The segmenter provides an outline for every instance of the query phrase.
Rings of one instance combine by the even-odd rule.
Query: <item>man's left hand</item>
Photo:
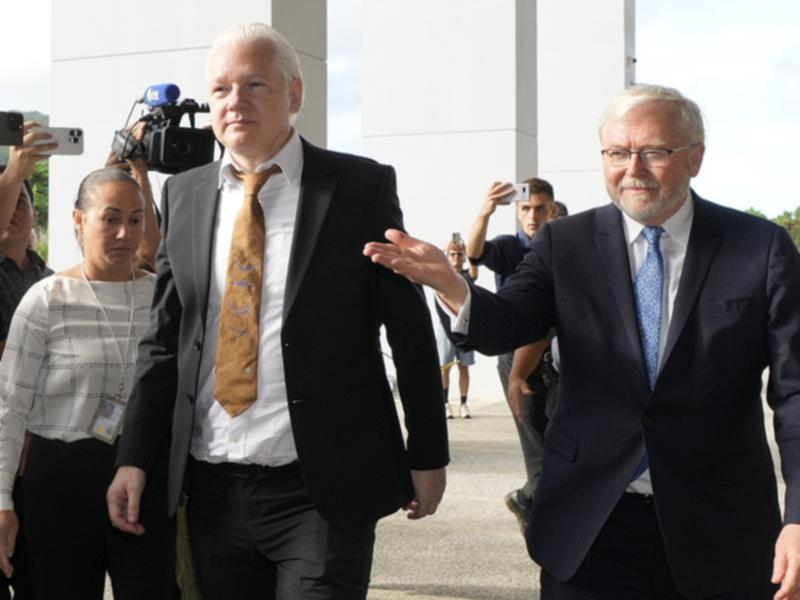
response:
[[[800,524],[785,524],[776,542],[775,555],[773,566],[772,583],[782,585],[774,597],[774,600],[800,600]]]
[[[445,468],[429,470],[411,470],[412,480],[416,498],[403,507],[408,511],[408,519],[420,519],[434,514],[442,498],[446,484],[446,472]]]

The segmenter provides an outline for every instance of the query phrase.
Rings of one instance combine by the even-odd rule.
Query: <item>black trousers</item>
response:
[[[26,526],[32,575],[38,600],[65,599],[90,600],[103,598],[105,573],[110,573],[115,600],[172,599],[174,584],[175,532],[166,515],[163,480],[160,472],[152,472],[141,507],[140,521],[147,531],[140,537],[124,533],[110,526],[105,498],[106,491],[113,477],[116,448],[92,438],[68,443],[33,436],[24,479],[24,497]]]
[[[190,459],[187,486],[188,499],[187,508],[189,535],[199,587],[205,600],[249,600],[253,598],[284,600],[358,600],[366,597],[369,582],[375,533],[375,523],[359,527],[338,527],[324,520],[311,503],[297,463],[275,468],[225,463],[213,464]]]
[[[561,583],[543,569],[541,573],[541,600],[685,600],[678,591],[670,570],[652,499],[643,495],[625,493],[611,514],[574,577]],[[734,591],[713,597],[707,600],[770,600],[778,588],[767,581],[757,587]]]

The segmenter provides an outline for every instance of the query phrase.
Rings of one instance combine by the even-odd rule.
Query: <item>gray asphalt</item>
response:
[[[471,403],[474,418],[449,420],[451,456],[445,497],[436,514],[420,521],[409,521],[402,512],[384,519],[378,525],[371,585],[368,599],[373,600],[427,599],[448,600],[517,600],[538,598],[538,568],[528,557],[516,519],[506,508],[503,499],[505,494],[523,483],[524,469],[516,432],[505,402]]]

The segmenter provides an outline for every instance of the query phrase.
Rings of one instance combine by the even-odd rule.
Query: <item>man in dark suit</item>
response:
[[[539,232],[521,266],[496,296],[447,274],[437,249],[398,232],[387,232],[392,244],[369,244],[365,251],[374,261],[431,286],[454,317],[451,330],[469,347],[496,354],[544,336],[549,326],[557,327],[561,356],[560,400],[547,430],[544,467],[526,536],[531,557],[541,565],[543,599],[709,598],[786,600],[799,597],[800,549],[800,258],[785,231],[769,222],[707,202],[690,190],[690,179],[698,174],[704,153],[703,119],[697,106],[674,89],[638,85],[621,93],[607,111],[600,127],[605,179],[613,204],[553,222]],[[775,413],[775,431],[787,488],[784,516],[781,520],[760,395],[762,371],[768,366],[770,375],[767,398]]]
[[[152,326],[141,345],[135,383],[120,444],[117,475],[108,492],[110,518],[121,530],[142,534],[138,513],[145,477],[169,442],[168,511],[174,513],[182,490],[186,490],[189,533],[200,589],[205,598],[363,598],[367,593],[376,520],[405,506],[411,519],[434,513],[444,491],[447,439],[436,350],[424,296],[419,288],[363,258],[361,247],[388,227],[403,227],[393,170],[371,160],[320,150],[299,137],[291,125],[303,99],[303,84],[297,55],[282,35],[266,25],[254,24],[229,29],[214,42],[207,65],[213,130],[227,151],[221,161],[168,179],[162,194],[163,240],[158,259]],[[384,324],[392,347],[408,436],[404,442],[379,348],[379,327]],[[264,175],[264,187],[249,188],[253,174]],[[251,306],[253,294],[260,295],[260,305]]]

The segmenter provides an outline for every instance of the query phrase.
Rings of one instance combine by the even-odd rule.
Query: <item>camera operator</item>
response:
[[[155,260],[160,241],[159,220],[155,207],[152,189],[148,174],[149,169],[145,158],[130,158],[122,161],[112,148],[106,162],[106,167],[118,168],[129,172],[139,185],[145,199],[145,227],[144,234],[134,261],[136,267],[155,273]],[[146,123],[143,119],[135,123],[129,130],[131,135],[137,142],[141,142],[146,132]]]
[[[33,190],[28,179],[33,173],[37,164],[49,158],[44,152],[57,148],[55,143],[32,146],[33,142],[50,138],[48,133],[30,131],[39,124],[27,121],[23,127],[23,146],[10,146],[8,166],[0,166],[0,358],[2,356],[12,315],[22,297],[30,286],[52,273],[38,254],[30,246],[35,219]],[[27,600],[33,598],[33,589],[28,565],[27,548],[21,531],[20,539],[13,557],[14,573],[9,579],[0,572],[0,600],[10,599],[9,585],[13,588],[15,600]],[[25,461],[23,452],[12,495],[21,508],[22,483]],[[23,516],[20,512],[19,521],[22,526]]]

